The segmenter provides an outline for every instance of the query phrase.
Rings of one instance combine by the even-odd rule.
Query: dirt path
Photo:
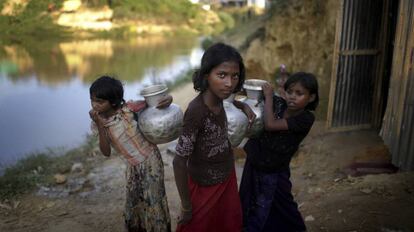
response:
[[[309,230],[311,231],[414,231],[414,172],[390,174],[366,175],[358,177],[349,176],[353,173],[344,169],[348,164],[359,162],[384,163],[390,158],[376,131],[363,131],[347,133],[325,133],[323,122],[317,122],[292,163],[292,173],[293,191]],[[123,231],[123,222],[122,213],[124,201],[124,164],[117,158],[106,159],[97,155],[89,160],[96,164],[89,173],[81,170],[70,174],[66,183],[48,188],[42,187],[38,191],[26,195],[17,201],[0,204],[0,231],[11,231],[15,232],[26,231],[38,232],[43,231],[51,232],[76,231],[80,232],[93,231]],[[173,157],[166,151],[171,144],[160,146],[165,166],[165,181],[173,227],[175,228],[179,200],[174,180],[171,162]],[[195,93],[189,84],[172,93],[176,103],[184,107]],[[244,158],[236,160],[237,176],[240,180]],[[378,169],[358,169],[362,172],[378,171]]]

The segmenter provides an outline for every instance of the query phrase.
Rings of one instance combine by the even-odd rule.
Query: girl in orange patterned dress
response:
[[[89,113],[92,120],[92,129],[99,137],[99,146],[103,155],[108,156],[111,154],[111,147],[113,147],[127,164],[126,175],[127,182],[126,187],[125,224],[128,231],[170,231],[170,218],[164,184],[164,168],[160,153],[156,145],[151,143],[142,135],[137,126],[137,122],[134,118],[134,113],[128,107],[123,98],[123,88],[122,83],[118,80],[108,76],[102,76],[92,83],[90,90],[90,96],[92,108]],[[168,95],[161,100],[158,106],[160,108],[169,106],[172,101],[172,97]],[[134,103],[134,111],[138,111],[146,107],[145,101]]]

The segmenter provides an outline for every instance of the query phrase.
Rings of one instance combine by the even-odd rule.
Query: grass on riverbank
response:
[[[69,34],[64,28],[59,26],[54,23],[51,14],[47,11],[49,6],[52,4],[57,8],[62,7],[63,0],[38,0],[34,1],[28,1],[26,5],[14,5],[12,12],[8,14],[0,14],[0,31],[1,29],[0,37],[2,40],[21,41],[21,38],[29,37],[42,38],[46,37],[57,38],[63,38],[68,36]],[[0,0],[0,11],[6,6],[6,0]]]
[[[98,142],[95,136],[87,136],[86,141],[81,146],[62,153],[56,150],[50,150],[46,152],[33,154],[17,162],[16,164],[5,169],[4,174],[0,178],[0,202],[17,198],[21,195],[33,191],[39,186],[50,186],[55,184],[54,175],[57,174],[68,174],[71,170],[73,163],[82,163],[83,167],[86,172],[92,168],[94,162],[100,160],[92,158],[92,157],[99,153]],[[179,87],[186,83],[191,82],[191,78],[194,70],[190,69],[176,78],[176,81],[170,83],[166,83],[170,91]]]
[[[45,38],[62,39],[74,37],[102,37],[106,38],[119,37],[127,37],[141,35],[148,33],[154,33],[168,36],[175,35],[205,35],[218,34],[234,26],[234,19],[230,14],[218,11],[216,12],[202,10],[199,4],[193,4],[187,0],[180,0],[172,1],[168,0],[150,1],[137,1],[133,0],[119,1],[108,1],[104,0],[90,1],[82,1],[82,10],[88,9],[92,9],[96,11],[109,7],[114,11],[111,20],[116,26],[110,31],[100,30],[87,30],[76,28],[63,27],[57,24],[57,20],[62,13],[61,8],[63,4],[63,0],[30,0],[26,3],[15,3],[4,0],[0,0],[0,39],[5,41],[20,42],[28,38]],[[139,30],[147,25],[161,26],[166,30],[156,31]],[[2,13],[6,7],[8,13]],[[76,11],[70,13],[76,15]]]
[[[70,172],[73,164],[79,162],[83,164],[83,168],[87,170],[91,168],[91,159],[87,159],[96,152],[97,146],[97,139],[92,136],[88,136],[85,143],[77,148],[69,150],[64,154],[60,154],[56,151],[51,150],[49,151],[31,155],[24,159],[20,160],[13,166],[6,168],[4,175],[0,176],[0,201],[8,200],[16,198],[20,195],[26,193],[33,191],[39,185],[48,186],[54,184],[54,174],[65,174]]]

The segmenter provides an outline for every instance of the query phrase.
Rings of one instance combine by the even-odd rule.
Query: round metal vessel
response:
[[[224,109],[225,110],[228,124],[228,134],[230,142],[232,146],[233,147],[237,147],[242,141],[247,131],[248,123],[248,119],[246,115],[239,109],[235,107],[233,103],[235,95],[233,93],[229,98],[225,99],[223,103]]]
[[[243,88],[246,90],[247,98],[243,101],[250,106],[250,107],[256,115],[256,117],[251,127],[247,132],[246,137],[252,138],[257,136],[262,132],[264,128],[263,115],[263,111],[264,107],[263,98],[262,85],[267,82],[263,80],[257,79],[249,79],[244,82]]]
[[[183,113],[178,105],[172,103],[171,105],[166,108],[160,109],[156,108],[157,105],[160,99],[167,94],[168,88],[164,85],[154,85],[145,88],[141,91],[140,95],[144,97],[148,107],[139,114],[138,120],[138,124],[141,131],[146,138],[151,142],[155,144],[161,144],[173,141],[173,140],[177,139],[180,134],[182,129],[183,119]]]

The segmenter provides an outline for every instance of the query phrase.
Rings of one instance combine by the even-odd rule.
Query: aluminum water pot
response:
[[[232,146],[233,147],[237,147],[242,141],[246,134],[248,126],[248,119],[246,115],[239,109],[235,107],[233,103],[235,96],[233,93],[231,96],[223,101],[224,111],[225,109],[228,125],[228,134],[230,142]]]
[[[245,136],[251,138],[258,136],[264,129],[263,112],[264,107],[263,98],[262,86],[266,81],[258,79],[249,79],[244,82],[243,87],[246,91],[247,97],[244,101],[244,103],[248,104],[253,111],[257,115],[250,129]]]
[[[168,88],[164,85],[153,85],[143,89],[140,93],[145,99],[148,107],[142,111],[139,115],[138,120],[138,125],[141,131],[145,137],[151,142],[155,144],[160,144],[170,142],[178,138],[181,132],[183,123],[183,113],[178,105],[172,103],[171,105],[166,108],[160,109],[156,108],[157,105],[160,99],[167,94]]]

